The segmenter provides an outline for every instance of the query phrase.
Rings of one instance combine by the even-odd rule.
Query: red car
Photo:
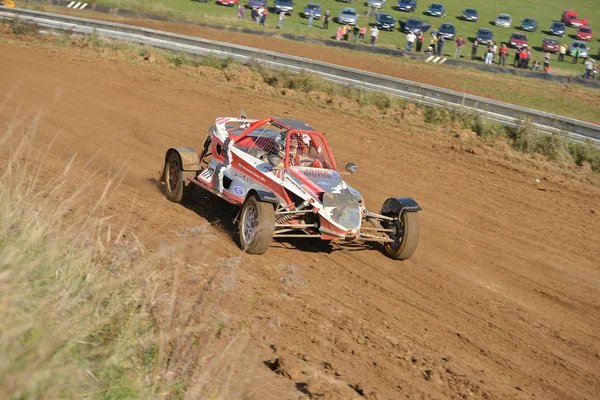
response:
[[[524,45],[528,45],[528,41],[525,34],[516,32],[513,32],[508,42],[510,46],[514,48],[523,46]]]
[[[551,38],[545,38],[542,43],[542,50],[543,52],[556,53],[559,51],[559,44],[558,40]]]
[[[589,27],[585,26],[580,28],[579,29],[576,36],[578,40],[584,40],[591,41],[592,39],[592,35],[593,33],[591,28]]]
[[[563,12],[561,20],[566,25],[572,27],[576,27],[587,26],[588,24],[587,18],[581,19],[580,19],[578,15],[575,11],[567,10]]]

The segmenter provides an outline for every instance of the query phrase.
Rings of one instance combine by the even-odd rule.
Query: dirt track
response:
[[[289,97],[276,97],[184,69],[161,65],[132,64],[65,49],[49,49],[0,41],[0,88],[4,94],[13,90],[0,117],[3,126],[20,118],[26,119],[45,107],[36,138],[43,147],[59,132],[58,140],[46,162],[58,166],[76,152],[81,163],[98,152],[98,156],[83,172],[99,171],[98,187],[125,161],[129,169],[110,210],[124,216],[135,201],[128,227],[150,248],[182,240],[174,233],[211,221],[213,239],[187,242],[180,256],[190,263],[203,258],[238,257],[239,264],[229,267],[235,279],[228,283],[220,310],[227,315],[226,326],[245,335],[231,349],[219,372],[221,398],[275,399],[320,398],[378,398],[598,399],[600,388],[600,188],[547,164],[495,149],[464,151],[471,146],[448,136],[433,133],[416,118],[406,119],[403,126],[391,121],[366,121]],[[275,243],[264,257],[241,254],[231,238],[230,210],[202,203],[189,209],[166,201],[155,184],[165,149],[173,145],[198,146],[216,116],[238,114],[241,107],[252,117],[275,115],[301,118],[326,133],[340,165],[354,160],[362,171],[348,180],[365,194],[367,203],[376,212],[387,196],[411,195],[423,206],[420,247],[408,262],[396,262],[373,250],[334,247],[328,250],[312,245]],[[180,282],[185,301],[194,301],[203,288],[193,280]],[[268,363],[278,358],[281,366]]]

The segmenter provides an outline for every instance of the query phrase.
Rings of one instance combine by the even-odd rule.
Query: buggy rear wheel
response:
[[[394,233],[390,233],[390,236],[395,242],[384,243],[385,252],[392,258],[398,260],[405,260],[411,257],[417,248],[420,232],[420,222],[418,212],[404,212],[394,221],[389,221],[384,224],[386,228],[394,229]]]
[[[259,201],[256,196],[252,195],[244,203],[239,221],[239,237],[242,250],[250,254],[264,254],[268,249],[273,238],[275,223],[275,213],[273,205],[269,203]]]
[[[175,151],[171,151],[166,158],[164,170],[165,188],[165,193],[168,200],[178,203],[191,197],[193,190],[193,186],[186,186],[184,180],[184,172],[182,168],[182,161],[180,155]]]

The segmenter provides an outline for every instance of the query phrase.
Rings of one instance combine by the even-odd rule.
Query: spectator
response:
[[[545,74],[552,74],[550,66],[547,66],[544,71]]]
[[[278,18],[278,24],[277,29],[282,29],[283,27],[283,23],[285,19],[285,14],[284,12],[280,12]]]
[[[352,40],[354,42],[356,42],[361,29],[359,25],[358,27],[357,23],[352,29],[352,35],[353,33]]]
[[[528,69],[529,62],[531,57],[531,51],[530,49],[526,47],[525,52],[525,64],[524,68],[527,69]]]
[[[348,41],[350,30],[349,24],[347,24],[343,26],[342,31],[343,35],[343,39],[344,41]]]
[[[419,33],[416,40],[416,51],[421,53],[424,40],[424,36],[421,30]]]
[[[493,56],[492,61],[493,63],[493,60],[498,52],[498,47],[496,43],[494,42],[492,42]]]
[[[499,63],[501,66],[505,66],[506,64],[506,59],[508,55],[508,46],[507,48],[506,44],[502,44],[500,49],[499,52]]]
[[[433,55],[434,51],[434,50],[433,46],[430,45],[425,52],[426,55]]]
[[[328,29],[329,21],[331,17],[330,10],[328,9],[325,14],[324,16],[323,29],[329,30]]]
[[[238,7],[238,19],[243,20],[244,18],[244,5],[241,1]]]
[[[430,45],[435,49],[437,45],[437,37],[432,31],[430,38]]]
[[[434,27],[432,31],[432,36],[436,36],[437,38],[438,30],[437,32],[437,27]]]
[[[515,56],[514,60],[513,65],[515,68],[520,68],[520,55],[522,48],[521,46],[517,45],[516,49],[515,50]]]
[[[343,34],[343,29],[341,25],[339,25],[336,34],[336,40],[342,40]]]
[[[475,39],[472,46],[471,56],[471,60],[476,60],[477,58],[477,51],[479,44],[477,39]]]
[[[559,46],[559,61],[564,61],[564,57],[566,53],[567,49],[567,47],[564,43]]]
[[[586,69],[583,78],[585,79],[589,79],[591,76],[594,64],[593,60],[589,57],[588,57],[585,62],[584,64]]]
[[[375,46],[379,33],[379,31],[376,25],[374,25],[371,29],[371,45]]]
[[[442,35],[438,35],[437,44],[437,50],[438,50],[437,54],[438,56],[442,56],[443,52],[443,47],[445,40],[445,39]]]
[[[364,42],[364,38],[367,31],[367,27],[366,26],[362,26],[359,32],[359,38],[360,42]]]
[[[253,7],[251,12],[251,16],[252,20],[256,21],[257,25],[258,23],[258,9]]]
[[[261,20],[264,9],[262,6],[257,9],[256,22],[260,25]]]
[[[532,67],[532,71],[539,71],[541,66],[539,60],[535,60]]]
[[[456,47],[454,55],[454,58],[460,58],[461,56],[462,49],[465,43],[464,39],[462,37],[460,35],[456,41]]]
[[[416,38],[416,36],[413,31],[409,31],[406,38],[406,51],[412,51],[413,44]]]
[[[312,27],[313,26],[314,16],[314,11],[311,7],[311,9],[308,16],[308,27]]]
[[[572,60],[572,64],[576,64],[578,63],[578,59],[580,54],[580,51],[578,47],[575,47],[573,51],[571,52]]]
[[[489,44],[487,48],[485,59],[485,64],[491,65],[493,62],[494,53],[493,46],[492,44]]]
[[[595,62],[593,66],[592,73],[592,79],[595,80],[597,78],[598,74],[599,67],[597,62]]]
[[[550,61],[551,57],[549,52],[546,52],[544,56],[543,66],[545,71],[546,67],[549,67],[550,63]]]
[[[266,21],[268,12],[267,9],[263,9],[260,19],[260,25],[266,27]]]

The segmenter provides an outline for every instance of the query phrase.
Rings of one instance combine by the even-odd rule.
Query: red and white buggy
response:
[[[165,183],[165,194],[170,201],[179,202],[190,196],[193,189],[199,186],[241,209],[235,219],[239,227],[239,239],[242,250],[254,254],[262,254],[267,251],[273,238],[314,238],[328,241],[379,242],[390,257],[403,260],[411,257],[418,244],[420,226],[418,212],[422,209],[413,199],[406,197],[387,199],[379,214],[368,211],[360,193],[342,180],[343,173],[338,172],[334,158],[324,136],[301,121],[282,118],[269,118],[261,120],[250,120],[243,117],[237,118],[219,117],[210,129],[200,153],[191,148],[172,148],[167,151],[161,181]],[[350,162],[346,167],[346,173],[357,173],[357,166]]]

